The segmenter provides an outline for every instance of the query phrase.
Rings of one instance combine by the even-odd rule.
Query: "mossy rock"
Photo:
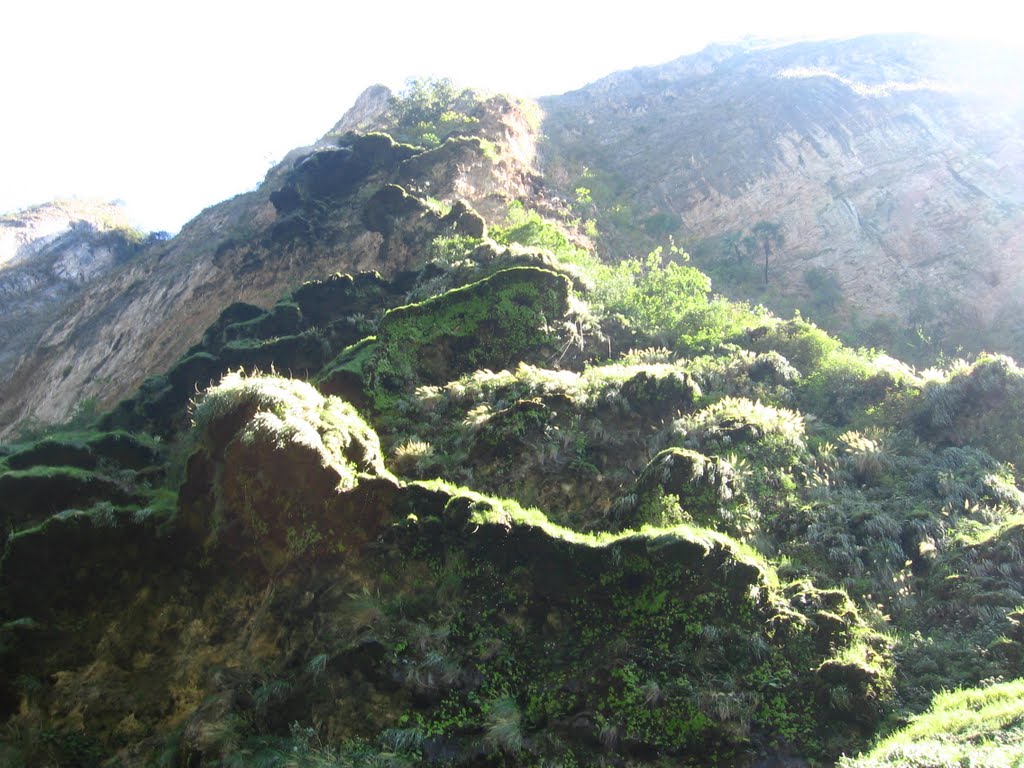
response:
[[[932,619],[940,620],[945,624],[967,629],[1004,624],[1007,615],[1024,604],[1024,516],[1016,514],[1004,522],[992,524],[980,530],[970,542],[963,542],[938,554],[928,571],[925,585],[931,599],[929,611]]]
[[[623,383],[620,392],[622,399],[626,400],[635,412],[645,417],[673,418],[680,412],[689,411],[701,395],[701,389],[690,374],[674,371],[659,376],[642,371]]]
[[[779,632],[784,634],[792,629],[790,622],[795,621],[799,626],[794,630],[801,633],[811,628],[817,649],[821,654],[827,654],[837,648],[847,644],[853,639],[853,633],[861,624],[860,614],[848,594],[842,590],[817,588],[807,580],[799,580],[786,586],[784,593],[793,612],[782,611],[775,618]]]
[[[838,720],[843,720],[867,726],[873,725],[879,715],[879,703],[875,690],[880,680],[879,670],[867,664],[841,659],[831,659],[822,663],[815,672],[819,685],[817,696],[817,706],[830,709]]]
[[[71,508],[85,508],[99,501],[106,501],[116,504],[142,503],[145,499],[145,495],[125,489],[121,484],[103,475],[72,467],[47,467],[37,466],[30,469],[10,471],[0,475],[0,498],[4,499],[0,518],[0,531],[5,538],[10,531],[41,522],[55,513]]]
[[[24,470],[33,467],[72,467],[84,470],[95,470],[100,462],[124,468],[137,470],[157,464],[160,460],[160,452],[151,441],[124,431],[111,432],[67,433],[44,439],[13,452],[4,460],[9,469]]]
[[[664,493],[677,497],[681,508],[695,520],[713,527],[722,507],[731,501],[735,495],[734,472],[730,465],[718,458],[710,458],[692,450],[675,447],[660,452],[648,464],[637,483],[638,494],[642,497],[647,497],[659,489]],[[643,523],[664,524],[656,520],[624,520],[624,524],[629,526]],[[642,501],[634,512],[642,517],[644,506]]]
[[[270,376],[245,377],[231,373],[204,395],[195,412],[198,449],[189,459],[187,479],[181,490],[181,508],[186,525],[210,548],[217,546],[256,556],[270,573],[300,557],[334,556],[357,549],[371,539],[391,514],[388,499],[398,488],[385,469],[377,436],[349,404],[334,397],[325,398],[305,382]]]
[[[531,398],[518,401],[493,414],[474,436],[473,445],[474,460],[490,461],[508,459],[513,454],[523,450],[528,450],[537,444],[542,436],[544,425],[553,418],[554,413],[548,405],[539,398]]]
[[[462,374],[482,368],[498,370],[523,362],[539,361],[554,352],[559,337],[554,330],[567,311],[570,286],[566,277],[548,270],[529,267],[518,267],[501,271],[487,278],[420,303],[394,309],[385,314],[380,323],[377,336],[378,351],[372,367],[375,383],[386,388],[403,389],[411,385],[442,384]]]
[[[298,305],[291,301],[285,300],[279,302],[269,311],[246,321],[227,326],[223,331],[223,338],[226,343],[241,340],[265,340],[281,336],[295,335],[303,329],[303,315]]]
[[[359,162],[365,163],[372,168],[390,169],[418,153],[418,149],[412,145],[396,142],[389,134],[378,132],[371,132],[366,134],[350,133],[338,138],[338,146],[350,146],[356,155]]]
[[[128,469],[139,470],[157,465],[162,458],[159,448],[148,440],[124,431],[97,433],[86,442],[90,450],[104,461]]]
[[[324,394],[338,396],[359,408],[364,408],[371,405],[369,380],[373,361],[377,354],[378,346],[375,337],[368,337],[346,348],[324,368],[315,380],[316,385]]]
[[[90,605],[118,594],[131,593],[163,569],[175,567],[185,551],[178,540],[164,526],[166,520],[154,515],[140,516],[136,509],[103,504],[84,511],[69,510],[50,517],[40,525],[15,534],[9,540],[0,565],[0,591],[4,613],[9,616],[45,619],[57,612],[83,612]]]
[[[373,166],[369,163],[361,162],[352,148],[340,148],[333,150],[322,150],[307,156],[298,161],[293,174],[291,187],[295,190],[295,194],[284,193],[286,199],[278,198],[282,202],[288,202],[297,194],[304,203],[308,200],[344,196],[352,192],[368,174]]]
[[[280,216],[271,227],[266,239],[266,246],[271,247],[286,246],[295,241],[313,241],[315,229],[314,222],[309,215],[305,213],[302,208]]]
[[[397,222],[404,219],[419,217],[431,211],[420,199],[407,193],[400,185],[387,184],[371,196],[363,208],[362,221],[368,230],[388,235],[395,230]]]
[[[458,172],[458,166],[483,161],[485,155],[481,138],[473,136],[457,136],[448,138],[439,146],[429,150],[420,152],[403,161],[399,166],[398,171],[399,178],[403,180],[415,180],[421,182],[425,179],[430,179],[436,187],[445,186]]]
[[[803,739],[832,716],[822,709],[820,719],[807,704],[818,683],[814,673],[830,656],[817,650],[806,624],[793,624],[793,634],[780,634],[771,621],[783,600],[768,566],[724,535],[690,526],[598,537],[582,535],[551,524],[541,513],[467,491],[428,483],[409,485],[414,513],[392,530],[399,548],[414,547],[432,561],[459,563],[457,605],[473,617],[469,636],[483,647],[501,637],[501,654],[495,662],[478,661],[486,682],[495,674],[525,713],[529,701],[537,701],[548,728],[581,750],[612,751],[622,758],[643,761],[653,754],[676,757],[681,764],[711,750],[722,756],[738,756],[753,744],[777,741],[781,726]],[[710,676],[728,668],[728,689],[718,694]],[[614,724],[616,734],[612,747],[601,736],[599,722]],[[440,727],[447,746],[460,755],[458,735]],[[747,707],[738,711],[715,707],[719,694],[724,702]],[[455,689],[445,701],[466,696]],[[787,692],[778,691],[779,680],[785,680]],[[580,712],[592,713],[586,722],[578,718]],[[465,755],[454,762],[470,765]]]
[[[442,226],[450,227],[454,234],[483,240],[487,237],[487,226],[482,216],[478,213],[464,200],[457,200],[453,205],[450,211],[440,222]]]
[[[242,302],[235,302],[222,311],[217,320],[207,328],[200,344],[192,349],[190,353],[198,352],[204,349],[208,351],[217,351],[225,342],[224,332],[228,327],[249,322],[266,314],[266,310],[254,305]]]
[[[982,355],[974,364],[959,371],[944,382],[929,383],[923,390],[919,405],[912,415],[913,426],[922,437],[944,445],[971,445],[985,450],[997,459],[1024,466],[1024,373],[1011,358],[999,355]]]
[[[297,212],[325,199],[346,197],[355,191],[367,177],[378,171],[390,171],[414,153],[414,148],[398,144],[385,134],[356,135],[350,133],[341,140],[348,145],[333,149],[322,149],[298,159],[279,190],[272,193],[271,200],[280,215],[293,217]]]
[[[415,500],[411,507],[416,514],[405,523],[441,537],[434,545],[450,548],[460,538],[459,549],[470,549],[502,570],[514,570],[528,561],[546,574],[537,577],[538,587],[569,599],[586,585],[608,584],[609,562],[632,562],[646,573],[687,574],[682,582],[702,584],[705,588],[726,589],[739,601],[767,599],[773,577],[766,563],[729,537],[710,529],[686,526],[598,535],[581,534],[553,523],[538,509],[524,509],[513,501],[494,498],[435,481],[410,483],[405,490]],[[440,524],[431,529],[430,520]]]
[[[189,397],[172,387],[167,376],[160,375],[146,378],[135,394],[119,402],[112,410],[100,417],[96,424],[99,429],[111,431],[125,430],[167,436],[187,423],[187,414],[185,410]]]
[[[220,373],[239,368],[267,371],[273,369],[294,374],[305,374],[316,373],[324,364],[328,354],[324,342],[316,332],[305,332],[296,335],[279,337],[262,342],[237,341],[229,343],[223,348],[220,358]]]
[[[12,470],[23,470],[35,466],[48,466],[53,467],[64,466],[87,470],[95,469],[99,459],[88,446],[78,442],[68,442],[63,439],[45,439],[13,453],[6,458],[6,465]]]
[[[306,331],[299,334],[268,339],[239,339],[224,344],[215,354],[205,351],[193,353],[176,363],[164,377],[155,377],[149,386],[144,386],[131,398],[122,402],[98,423],[105,429],[126,429],[168,437],[188,427],[188,405],[198,391],[204,390],[230,370],[237,369],[269,371],[273,369],[300,375],[314,375],[322,368],[329,355],[326,341],[315,331]]]
[[[197,388],[204,388],[211,382],[219,378],[223,372],[222,364],[218,357],[207,352],[198,352],[182,359],[175,364],[166,374],[169,385],[175,390],[180,392],[187,391],[195,392]]]
[[[325,326],[341,318],[357,314],[371,314],[392,302],[398,293],[389,281],[385,280],[376,272],[363,272],[354,276],[347,274],[336,274],[324,280],[306,282],[292,293],[292,300],[300,307],[305,323],[314,326]]]

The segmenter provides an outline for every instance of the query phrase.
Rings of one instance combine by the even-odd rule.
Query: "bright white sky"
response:
[[[1021,12],[1004,0],[905,2],[901,0],[860,0],[856,3],[821,0],[708,0],[698,3],[645,0],[606,3],[547,0],[408,2],[404,1],[222,0],[10,0],[0,14],[0,213],[61,197],[120,199],[143,229],[175,231],[204,207],[257,185],[270,165],[293,147],[309,144],[328,130],[367,85],[379,82],[398,88],[410,76],[448,76],[463,85],[530,96],[561,93],[620,69],[667,61],[714,43],[746,37],[842,37],[875,32],[913,32],[987,39],[1013,44],[1021,29]]]

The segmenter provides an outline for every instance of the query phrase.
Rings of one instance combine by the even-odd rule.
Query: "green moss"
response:
[[[971,444],[984,449],[996,458],[1024,467],[1024,372],[1008,357],[996,355],[982,355],[971,365],[963,364],[956,366],[946,377],[928,382],[924,388],[914,419],[917,429],[928,438],[957,445]]]
[[[384,466],[377,435],[348,403],[334,397],[324,397],[308,383],[271,376],[246,376],[233,372],[205,394],[194,411],[197,450],[192,457],[180,500],[185,523],[203,542],[208,551],[225,546],[235,557],[255,554],[271,573],[301,557],[335,556],[358,543],[363,543],[391,514],[386,502],[396,486]]]
[[[246,376],[239,371],[224,376],[219,384],[207,391],[194,410],[194,428],[208,440],[224,440],[240,429],[242,441],[252,441],[260,437],[279,447],[294,443],[314,448],[322,457],[323,463],[338,471],[341,484],[351,487],[359,472],[372,472],[379,475],[386,474],[377,436],[351,405],[337,398],[325,398],[305,381],[274,376]]]
[[[842,343],[814,324],[798,318],[788,321],[769,325],[765,328],[752,332],[749,347],[755,351],[762,352],[772,350],[781,354],[805,376],[816,373],[828,357],[842,348]]]
[[[644,470],[637,483],[638,508],[636,512],[640,522],[657,525],[688,520],[711,527],[720,524],[722,508],[732,500],[734,494],[732,466],[717,458],[709,458],[695,451],[679,448],[668,448],[655,456]]]
[[[0,475],[0,496],[4,501],[0,521],[4,535],[12,531],[44,520],[51,515],[66,509],[88,506],[98,501],[108,501],[117,504],[137,503],[145,499],[145,494],[123,485],[107,476],[73,467],[57,467],[35,466],[29,469],[8,471]]]
[[[137,507],[125,507],[103,502],[84,509],[67,510],[50,517],[40,524],[12,535],[0,564],[0,591],[3,595],[2,606],[6,615],[49,619],[56,613],[80,611],[111,598],[131,594],[150,578],[158,578],[165,570],[178,567],[185,552],[167,524],[168,506],[162,502],[162,513],[141,513]]]
[[[376,385],[399,391],[413,384],[441,384],[476,368],[500,369],[552,349],[558,338],[556,327],[566,313],[569,290],[568,280],[563,276],[544,269],[522,267],[502,271],[485,279],[420,303],[391,310],[381,320],[377,336],[378,352],[374,362],[373,376]]]

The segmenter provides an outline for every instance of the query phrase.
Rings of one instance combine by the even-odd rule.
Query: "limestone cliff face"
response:
[[[478,140],[452,140],[429,152],[394,144],[388,139],[361,141],[349,128],[371,129],[382,123],[389,95],[378,86],[370,89],[338,126],[312,147],[295,151],[269,172],[260,188],[205,209],[171,240],[151,244],[138,257],[98,279],[56,318],[41,324],[35,346],[0,387],[0,433],[9,432],[26,418],[50,422],[65,419],[82,400],[92,398],[104,409],[134,390],[146,376],[164,370],[193,344],[226,306],[238,301],[267,306],[300,283],[342,271],[378,270],[386,276],[420,264],[431,239],[452,224],[422,201],[428,196],[450,200],[462,198],[482,212],[504,210],[509,198],[525,196],[536,182],[528,150],[535,145],[534,129],[516,105],[500,97],[480,104],[480,134],[497,149],[487,153]]]
[[[131,228],[122,209],[113,204],[76,201],[59,201],[0,218],[0,382],[9,379],[19,358],[32,349],[46,329],[69,303],[89,286],[135,256],[143,245],[144,236]]]
[[[892,333],[922,328],[948,345],[1024,352],[1019,324],[1024,250],[1024,142],[1021,92],[1005,79],[1020,68],[1020,57],[910,37],[872,37],[849,41],[806,43],[780,47],[716,46],[665,65],[619,73],[573,93],[541,101],[547,113],[542,157],[546,178],[570,194],[578,185],[591,188],[604,217],[608,256],[623,256],[647,236],[652,244],[672,233],[715,278],[719,290],[790,309],[795,305],[832,317],[834,327],[848,331],[852,320]]]

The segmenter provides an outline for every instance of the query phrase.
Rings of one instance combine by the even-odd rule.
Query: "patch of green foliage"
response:
[[[959,768],[963,766],[984,766],[988,768],[1018,768],[1024,764],[1024,678],[983,687],[944,692],[935,697],[929,710],[913,719],[910,724],[883,740],[869,752],[856,758],[842,758],[838,765],[842,768]]]
[[[506,269],[480,281],[448,292],[423,302],[394,309],[385,314],[380,323],[377,336],[378,349],[373,365],[373,377],[377,385],[390,389],[403,389],[415,383],[443,383],[458,373],[484,366],[503,367],[522,357],[554,345],[558,339],[556,328],[568,309],[569,284],[565,277],[549,270],[527,267]]]
[[[932,439],[947,440],[955,444],[970,443],[983,448],[999,459],[1010,461],[1024,467],[1024,373],[1010,357],[984,354],[972,364],[956,360],[946,375],[929,380],[923,388],[921,405],[915,419],[926,435]]]
[[[514,201],[509,207],[505,224],[491,228],[491,235],[496,242],[506,245],[516,244],[530,248],[538,248],[550,251],[560,263],[580,267],[585,274],[597,267],[600,263],[598,259],[586,249],[571,240],[562,227],[546,219],[537,211],[525,208],[521,202]]]
[[[392,99],[390,105],[390,113],[393,123],[389,132],[400,142],[428,148],[436,147],[452,136],[470,133],[479,120],[473,113],[481,101],[473,90],[458,87],[450,79],[444,78],[409,79],[404,90]]]

